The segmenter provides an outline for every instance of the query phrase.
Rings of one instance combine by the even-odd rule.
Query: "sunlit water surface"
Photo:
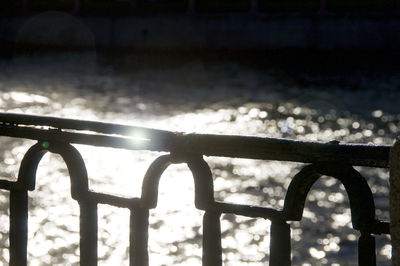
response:
[[[400,79],[383,77],[356,76],[348,82],[361,82],[364,89],[354,91],[336,86],[334,76],[331,87],[323,88],[314,81],[301,86],[277,76],[273,70],[253,68],[233,62],[206,62],[191,59],[180,64],[149,66],[141,56],[128,56],[118,67],[101,61],[95,53],[65,54],[23,57],[0,61],[0,101],[1,111],[95,120],[187,132],[249,135],[319,141],[337,140],[350,143],[392,144],[400,126],[400,113],[394,100],[400,93],[390,88],[399,86]],[[29,233],[29,265],[77,265],[79,260],[79,213],[77,203],[71,199],[68,173],[62,160],[58,156],[46,154],[39,167],[36,191],[30,192]],[[324,177],[314,185],[309,195],[302,222],[292,222],[292,265],[356,265],[358,232],[351,229],[349,205],[342,185],[332,178]],[[202,212],[194,208],[193,178],[185,165],[173,165],[166,171],[160,183],[158,206],[151,211],[149,238],[150,265],[200,265],[201,254]],[[286,191],[291,179],[301,168],[301,164],[270,161],[206,157],[214,175],[215,197],[221,201],[256,205],[281,209]],[[91,190],[130,197],[140,197],[142,178],[150,163],[161,154],[76,145],[87,165]],[[268,265],[269,253],[269,221],[230,215],[221,215],[223,258],[225,265]],[[99,265],[128,265],[129,211],[100,204],[99,209]],[[21,159],[33,141],[8,138],[0,139],[2,145],[0,174],[2,178],[15,179]],[[374,194],[378,218],[388,221],[388,171],[383,169],[356,168],[367,178]],[[1,191],[0,260],[7,266],[8,256],[8,192]],[[388,236],[377,236],[377,257],[379,265],[390,265],[390,242]]]

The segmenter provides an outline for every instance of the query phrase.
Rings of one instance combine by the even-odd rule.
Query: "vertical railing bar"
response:
[[[10,259],[9,266],[23,266],[27,265],[27,244],[28,222],[28,194],[26,190],[18,191],[13,191],[13,189],[10,193],[10,230],[9,234],[10,250]]]
[[[98,224],[97,203],[93,202],[80,200],[79,202],[80,210],[80,266],[97,266],[97,251],[98,229]]]
[[[23,266],[27,265],[27,247],[28,243],[27,239],[28,229],[28,190],[33,190],[35,186],[36,171],[39,163],[42,157],[46,152],[40,144],[35,144],[27,151],[23,158],[19,169],[17,182],[13,182],[11,183],[5,182],[5,184],[10,185],[10,229],[9,233],[10,249],[10,260],[9,264],[13,266]]]
[[[393,265],[400,265],[400,138],[398,138],[396,142],[393,146],[390,151],[390,179],[389,177],[390,185],[390,232],[392,248],[392,261]]]
[[[130,266],[149,266],[148,246],[148,242],[149,210],[144,208],[131,208],[130,211],[130,244],[129,248]]]
[[[220,213],[213,211],[208,210],[204,213],[203,220],[203,251],[202,266],[218,266],[222,265],[222,255],[221,240],[220,217]]]
[[[362,266],[376,266],[376,264],[375,237],[372,236],[368,233],[361,233],[361,236],[359,237],[358,246],[358,255],[359,265]]]
[[[77,200],[80,208],[80,266],[97,266],[97,251],[98,229],[98,225],[97,202],[90,200],[90,196],[87,172],[84,161],[78,150],[70,144],[55,142],[47,142],[46,148],[51,152],[61,155],[67,166],[71,182],[71,197],[76,200]]]
[[[291,265],[291,246],[290,229],[290,225],[283,221],[276,220],[271,221],[270,238],[270,266],[287,266]]]

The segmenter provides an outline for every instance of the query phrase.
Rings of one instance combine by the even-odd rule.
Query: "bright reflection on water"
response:
[[[397,105],[392,100],[400,96],[397,91],[387,90],[381,93],[368,87],[363,92],[339,89],[333,85],[329,90],[323,90],[316,84],[294,86],[276,78],[273,71],[254,69],[234,63],[191,61],[165,69],[135,66],[129,60],[136,61],[137,57],[128,58],[118,69],[104,63],[94,67],[92,53],[78,55],[68,54],[15,58],[12,62],[0,61],[0,99],[1,111],[38,114],[138,125],[175,131],[249,135],[323,141],[337,140],[352,143],[392,144],[400,128],[400,116]],[[70,198],[70,183],[65,165],[57,155],[46,155],[40,164],[36,190],[30,193],[29,234],[29,265],[77,265],[79,257],[79,211],[77,203]],[[334,179],[323,177],[313,187],[308,198],[302,222],[292,222],[292,258],[294,265],[312,265],[332,263],[336,265],[352,265],[356,263],[358,233],[352,230],[347,197],[341,184]],[[190,171],[183,165],[173,165],[165,172],[160,183],[158,206],[150,214],[149,248],[151,265],[200,265],[202,212],[194,208],[193,182]],[[207,157],[214,176],[215,197],[221,201],[272,207],[280,210],[292,176],[301,168],[301,164],[269,161]],[[138,152],[76,145],[85,160],[92,190],[129,197],[140,197],[142,179],[149,165],[160,153]],[[269,258],[269,221],[225,214],[221,218],[223,257],[226,265],[264,265]],[[99,265],[128,265],[129,211],[100,204],[99,209]],[[388,220],[388,172],[381,169],[357,168],[367,179],[374,193],[377,218]],[[2,150],[1,177],[15,179],[21,159],[33,141],[1,138]],[[0,260],[7,264],[8,256],[8,192],[1,192],[0,219]],[[378,265],[389,265],[390,247],[387,236],[377,236]],[[386,86],[378,76],[370,80],[371,86]],[[137,134],[136,141],[143,141],[147,136]],[[400,80],[391,80],[397,85]]]

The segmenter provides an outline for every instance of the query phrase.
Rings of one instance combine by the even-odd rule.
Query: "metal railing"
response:
[[[308,192],[321,175],[327,175],[336,178],[344,185],[350,203],[352,226],[361,233],[358,242],[359,265],[376,265],[375,234],[389,234],[389,223],[376,219],[373,195],[365,179],[352,166],[364,166],[385,168],[389,167],[389,156],[390,146],[357,145],[343,144],[338,142],[320,143],[253,137],[191,134],[187,134],[114,124],[47,117],[2,113],[0,117],[0,135],[5,136],[37,140],[38,142],[27,151],[21,163],[17,181],[0,180],[0,189],[10,190],[10,265],[27,265],[27,246],[28,192],[35,189],[36,170],[41,159],[46,152],[60,154],[67,166],[71,181],[71,197],[77,201],[80,207],[80,264],[86,266],[97,265],[97,243],[98,223],[97,204],[105,204],[130,209],[130,265],[145,266],[149,264],[148,245],[149,210],[157,206],[158,186],[161,176],[170,164],[186,163],[193,175],[195,194],[195,207],[204,211],[203,221],[202,265],[222,265],[222,258],[220,216],[224,213],[267,219],[271,221],[270,236],[270,265],[291,265],[290,225],[288,221],[301,221]],[[203,159],[203,155],[300,162],[308,164],[291,180],[284,202],[283,210],[255,206],[234,204],[216,201],[214,197],[213,178],[210,168]],[[70,144],[81,144],[135,150],[169,152],[157,158],[149,167],[143,179],[141,198],[126,198],[100,193],[90,190],[86,168],[79,151]]]

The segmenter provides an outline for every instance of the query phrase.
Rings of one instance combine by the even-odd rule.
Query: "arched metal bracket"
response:
[[[93,202],[87,197],[89,192],[87,171],[83,160],[79,152],[72,145],[65,143],[40,141],[29,149],[23,158],[17,180],[10,193],[10,251],[10,265],[22,266],[27,264],[27,234],[28,204],[27,190],[35,190],[36,174],[38,166],[45,153],[49,151],[61,155],[66,165],[70,175],[71,185],[71,197],[79,202],[80,210],[80,243],[81,265],[97,265],[97,204]]]
[[[29,190],[31,191],[35,189],[36,178],[36,174],[38,166],[45,153],[48,152],[59,154],[63,159],[66,164],[70,176],[71,184],[71,195],[73,199],[78,200],[83,194],[89,190],[88,183],[88,177],[86,168],[83,160],[78,150],[69,144],[63,143],[40,141],[29,149],[22,160],[17,182],[17,188]]]
[[[283,213],[286,220],[300,221],[302,218],[305,202],[309,191],[314,183],[323,175],[331,176],[339,180],[345,187],[350,203],[353,229],[354,228],[361,231],[370,232],[376,223],[375,218],[375,207],[372,193],[365,179],[351,165],[339,163],[334,164],[322,163],[305,166],[293,179],[290,184],[285,199]]]
[[[141,208],[146,209],[155,208],[157,204],[159,183],[161,176],[168,166],[175,163],[186,163],[192,173],[194,181],[195,199],[195,207],[201,210],[205,210],[203,218],[203,247],[202,266],[214,266],[222,265],[221,231],[220,226],[220,219],[221,211],[215,210],[215,205],[212,173],[208,165],[204,160],[201,155],[193,154],[174,153],[169,155],[164,155],[156,159],[150,166],[144,177],[142,185]],[[148,265],[147,256],[142,259],[142,265]]]
[[[171,164],[180,163],[186,163],[193,175],[195,192],[195,205],[198,209],[205,210],[209,208],[214,202],[214,193],[212,173],[208,165],[204,160],[201,155],[195,155],[191,154],[184,157],[181,156],[177,157],[174,155],[164,155],[157,158],[149,167],[144,177],[142,186],[141,207],[151,209],[157,206],[159,182],[162,174]],[[185,158],[184,160],[179,158]]]

